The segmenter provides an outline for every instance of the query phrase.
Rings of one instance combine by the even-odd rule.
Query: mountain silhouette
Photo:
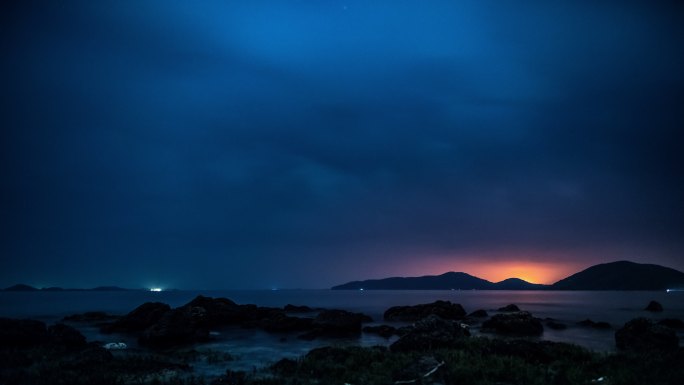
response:
[[[28,285],[22,284],[17,284],[12,286],[11,286],[4,289],[4,291],[37,291],[38,289],[34,287]]]
[[[525,290],[540,289],[546,287],[545,285],[539,285],[530,283],[520,279],[514,278],[495,283],[461,272],[450,272],[435,276],[407,277],[395,277],[383,279],[356,281],[333,287],[332,290],[442,290]]]
[[[449,272],[441,275],[414,277],[397,277],[359,281],[355,281],[332,287],[333,290],[651,290],[684,289],[684,273],[670,268],[651,264],[642,264],[626,261],[618,261],[593,266],[550,285],[536,284],[528,282],[518,278],[511,278],[495,283],[461,272]]]
[[[619,261],[610,263],[595,265],[552,284],[552,289],[559,290],[653,290],[684,289],[684,273],[670,268],[652,264],[641,264],[628,261]]]

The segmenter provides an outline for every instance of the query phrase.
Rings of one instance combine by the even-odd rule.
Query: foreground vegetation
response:
[[[316,349],[297,360],[284,359],[261,371],[248,373],[227,371],[222,377],[209,379],[196,376],[192,371],[192,363],[198,360],[230,360],[219,353],[188,351],[168,351],[164,353],[130,353],[113,355],[93,345],[84,350],[73,351],[62,349],[1,350],[0,384],[7,385],[97,384],[112,385],[143,384],[157,385],[242,384],[246,385],[419,384],[497,385],[512,384],[538,385],[553,384],[621,384],[684,385],[684,350],[596,354],[574,345],[560,343],[478,338],[463,339],[460,346],[440,350],[405,352],[392,352],[383,347],[364,348],[360,347],[328,347]]]

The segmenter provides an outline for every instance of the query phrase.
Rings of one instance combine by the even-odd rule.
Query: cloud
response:
[[[132,286],[155,275],[175,278],[175,283],[189,288],[206,282],[213,287],[292,285],[324,286],[355,277],[360,268],[380,274],[388,263],[398,272],[424,260],[457,263],[478,257],[494,262],[519,257],[535,261],[601,261],[634,257],[682,267],[680,234],[683,227],[681,141],[684,55],[678,50],[684,31],[674,15],[682,13],[679,5],[518,3],[444,2],[418,7],[409,2],[290,3],[214,2],[191,6],[182,3],[147,1],[140,3],[74,3],[33,8],[19,5],[7,12],[3,45],[10,54],[2,66],[8,86],[3,93],[2,167],[6,188],[2,195],[3,254],[13,256],[0,280],[11,284],[27,274],[70,282],[74,268],[97,272],[90,280],[116,279],[125,271]],[[68,268],[34,271],[31,265],[56,266],[61,260]],[[111,273],[98,271],[104,260]]]

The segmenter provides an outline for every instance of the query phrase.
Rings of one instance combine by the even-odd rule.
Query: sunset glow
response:
[[[493,282],[498,282],[510,278],[519,278],[532,283],[551,284],[573,272],[572,269],[565,269],[546,263],[522,262],[499,262],[501,263],[475,265],[468,269],[470,274],[486,279]]]
[[[422,263],[418,266],[411,266],[408,273],[403,273],[396,274],[402,276],[437,275],[450,271],[459,272],[464,272],[474,276],[494,282],[498,282],[510,278],[519,278],[531,283],[546,284],[552,284],[586,267],[581,264],[572,263],[542,262],[523,260],[502,260],[486,262],[482,259],[474,259],[460,260],[456,263],[451,261],[435,260],[428,263]]]

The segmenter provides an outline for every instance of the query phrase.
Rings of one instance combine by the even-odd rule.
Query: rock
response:
[[[63,318],[63,321],[74,322],[84,322],[88,323],[95,322],[104,322],[114,320],[121,317],[110,315],[105,312],[97,311],[92,312],[86,312],[84,313],[71,315]]]
[[[144,331],[137,341],[142,345],[153,348],[166,348],[200,342],[204,342],[209,340],[209,331],[204,320],[206,313],[205,309],[200,307],[184,307],[186,306],[166,312],[159,321]]]
[[[291,376],[295,374],[297,370],[297,362],[294,360],[286,358],[283,358],[271,366],[270,369],[275,373],[285,376]]]
[[[142,331],[150,327],[160,320],[170,309],[169,305],[157,302],[147,302],[138,307],[112,324],[103,327],[102,331],[106,333],[117,332],[135,332]]]
[[[259,321],[259,327],[268,332],[291,332],[309,330],[313,324],[313,319],[309,318],[291,317],[279,312],[270,317],[264,318]]]
[[[594,327],[592,326],[596,323],[593,320],[589,319],[585,319],[585,320],[577,322],[578,325],[588,327]]]
[[[672,318],[670,319],[663,319],[659,321],[658,322],[659,325],[665,326],[674,329],[684,329],[684,321],[677,319]]]
[[[254,313],[258,308],[253,305],[238,305],[230,299],[224,298],[215,298],[200,295],[178,309],[202,308],[204,312],[204,317],[202,321],[206,327],[213,327],[221,325],[236,324],[242,324],[250,321],[253,323],[256,317]]]
[[[468,317],[479,318],[485,318],[489,316],[487,312],[483,309],[479,309],[469,314]]]
[[[42,322],[33,320],[21,319],[0,318],[0,347],[26,347],[39,345],[49,343],[51,339],[47,331],[46,325]]]
[[[563,330],[567,329],[567,325],[564,324],[552,319],[547,319],[545,323],[548,328],[555,330]]]
[[[679,340],[674,330],[665,326],[655,324],[650,320],[643,318],[637,318],[628,322],[615,333],[616,345],[618,349],[627,350],[645,351],[650,350],[676,350],[679,344]]]
[[[494,332],[499,334],[521,336],[532,336],[541,335],[543,332],[543,327],[539,319],[535,318],[529,312],[522,311],[510,313],[497,314],[482,324],[482,332]]]
[[[288,320],[284,310],[279,308],[261,307],[252,304],[242,305],[238,305],[228,299],[222,298],[214,298],[199,296],[196,299],[178,309],[189,309],[191,308],[200,309],[204,312],[203,325],[209,328],[228,325],[238,325],[245,328],[264,328],[270,331],[288,331],[284,329],[292,328],[292,322],[303,319],[292,317]],[[276,319],[289,322],[281,328],[275,322]],[[303,327],[294,327],[300,331]],[[301,322],[309,322],[305,320]]]
[[[255,327],[260,327],[261,321],[267,321],[271,319],[287,319],[284,317],[289,317],[296,320],[301,318],[292,316],[288,316],[283,309],[278,308],[264,307],[257,307],[252,310],[247,315],[248,322],[243,323],[243,326],[247,326],[251,325]]]
[[[593,329],[598,329],[607,330],[612,328],[612,326],[607,322],[602,321],[596,322],[595,322],[590,319],[586,319],[584,320],[577,323],[577,324],[581,326],[595,328]]]
[[[412,351],[417,350],[422,351],[445,348],[454,348],[459,345],[463,338],[467,337],[471,334],[466,326],[452,320],[447,320],[433,314],[413,324],[411,331],[401,337],[390,346],[390,350],[397,352],[402,351]]]
[[[332,337],[343,337],[356,335],[360,334],[362,327],[362,323],[367,322],[372,322],[371,318],[361,313],[354,313],[342,310],[323,310],[313,321],[311,325],[313,330],[300,336],[299,339],[311,340],[321,336]]]
[[[651,301],[650,301],[646,308],[643,310],[654,312],[662,312],[663,310],[663,306],[658,302],[653,300]]]
[[[235,302],[229,299],[225,298],[217,298],[207,297],[202,295],[198,295],[198,296],[188,303],[182,306],[183,308],[198,307],[202,307],[209,313],[216,313],[220,312],[225,309],[231,309],[238,306]]]
[[[70,326],[59,323],[48,327],[48,333],[53,343],[62,346],[70,348],[79,348],[84,347],[87,345],[85,337],[78,331],[74,328]]]
[[[294,313],[310,313],[315,311],[315,310],[307,306],[298,306],[290,304],[286,304],[288,305],[284,306],[284,310],[285,312]]]
[[[464,318],[466,313],[463,307],[459,304],[454,304],[449,301],[443,301],[439,300],[432,303],[415,305],[413,306],[397,306],[389,308],[384,314],[384,319],[390,321],[398,321],[411,322],[420,320],[430,315],[436,315],[444,319],[450,319],[455,320]]]
[[[340,330],[338,331],[360,332],[362,323],[367,322],[372,322],[372,318],[361,313],[354,313],[342,310],[324,310],[313,320],[313,326],[318,328],[329,329],[335,331]]]
[[[499,308],[498,311],[503,312],[519,312],[520,310],[518,306],[514,304],[509,304],[509,305]]]
[[[111,350],[124,350],[128,348],[127,344],[123,342],[113,342],[111,343],[107,343],[102,346],[104,349]]]
[[[367,333],[371,333],[380,335],[381,337],[388,338],[396,334],[397,329],[394,327],[387,325],[379,325],[377,326],[367,326],[363,328],[363,331]]]

